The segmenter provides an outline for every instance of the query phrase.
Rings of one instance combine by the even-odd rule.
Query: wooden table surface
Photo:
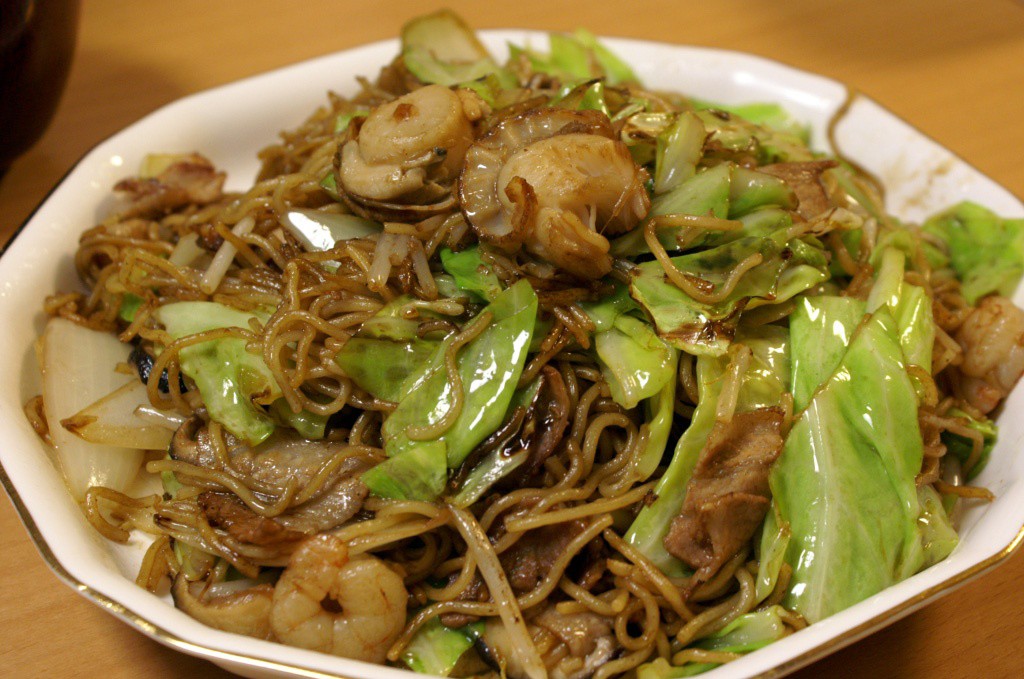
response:
[[[1018,195],[1024,193],[1024,4],[1007,0],[784,1],[732,0],[727,2],[594,0],[570,5],[549,0],[515,0],[511,4],[448,1],[477,28],[524,27],[556,31],[585,26],[597,33],[748,51],[853,84]],[[364,2],[256,0],[206,1],[109,0],[84,4],[77,54],[64,99],[49,132],[0,182],[0,240],[4,242],[73,163],[96,143],[157,108],[187,94],[318,55],[397,35],[403,21],[430,8],[424,2],[383,0]],[[49,572],[7,500],[0,500],[0,676],[144,678],[229,676],[212,664],[172,652],[140,635],[76,595]],[[798,676],[1002,677],[1024,675],[1024,554],[1018,553],[995,571],[884,630],[803,670]]]

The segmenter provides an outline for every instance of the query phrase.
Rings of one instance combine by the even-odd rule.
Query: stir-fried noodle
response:
[[[991,364],[1020,361],[1017,335],[984,334],[1018,311],[1000,297],[969,301],[946,261],[929,254],[949,247],[931,231],[899,224],[882,212],[879,183],[853,166],[816,161],[793,135],[777,135],[723,111],[708,111],[680,95],[648,92],[628,79],[575,79],[521,55],[504,70],[514,82],[459,88],[425,84],[400,57],[352,98],[337,96],[258,155],[263,165],[255,184],[239,194],[221,191],[222,176],[199,155],[167,157],[118,186],[123,207],[82,236],[74,263],[88,291],[51,295],[44,311],[134,345],[133,366],[144,364],[147,404],[138,417],[172,431],[168,456],[150,457],[145,471],[165,478],[165,494],[133,497],[123,488],[89,487],[84,503],[87,519],[104,537],[124,543],[135,530],[155,536],[138,576],[139,585],[160,592],[173,580],[176,602],[210,625],[365,660],[413,666],[427,630],[456,631],[468,640],[446,670],[462,675],[610,677],[645,667],[722,664],[751,649],[729,646],[727,632],[752,614],[772,617],[776,639],[808,624],[788,589],[800,574],[793,560],[768,552],[766,514],[780,522],[768,480],[809,407],[832,389],[826,379],[806,393],[773,374],[755,338],[786,338],[800,304],[820,296],[861,304],[851,334],[871,324],[890,251],[896,251],[904,283],[922,292],[935,327],[924,364],[906,360],[904,379],[917,402],[922,454],[908,487],[931,488],[951,506],[992,494],[963,484],[988,456],[987,417],[1020,375],[988,377]],[[739,176],[785,198],[764,203],[781,225],[774,242],[746,214],[664,200],[674,189],[665,169],[684,121],[703,121],[689,175],[696,180],[728,167],[737,205]],[[275,431],[258,437],[205,395],[203,355],[216,345],[245,365],[224,387],[242,389],[249,419]],[[658,358],[662,385],[652,393],[626,383],[614,354],[638,346]],[[330,620],[376,615],[354,654],[340,633],[307,632],[303,615]],[[170,308],[190,301],[230,310],[245,322],[196,321],[177,331]],[[305,577],[321,595],[304,615],[274,582]],[[304,219],[355,231],[311,247],[294,224]],[[650,289],[698,310],[676,325]],[[653,542],[635,526],[673,501]],[[420,115],[436,130],[419,130],[426,142],[403,137],[402,122]],[[536,302],[524,332],[509,330],[530,303],[508,301],[518,289]],[[391,583],[387,572],[399,576],[376,600],[344,581]],[[441,444],[441,466],[410,472],[403,461],[433,455]],[[688,446],[696,453],[676,486],[673,453]],[[41,399],[25,408],[40,435],[48,432]],[[752,375],[763,377],[771,403],[752,395]],[[472,429],[488,408],[501,408],[490,424]],[[334,575],[298,572],[315,560]],[[244,372],[259,364],[264,383]],[[494,364],[474,370],[467,357]],[[409,407],[418,393],[437,397]]]

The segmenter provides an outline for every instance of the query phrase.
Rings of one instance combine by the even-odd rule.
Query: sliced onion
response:
[[[64,428],[90,442],[146,450],[167,450],[174,431],[139,417],[137,409],[150,407],[146,385],[137,380],[132,380],[70,417],[60,422]]]
[[[60,423],[134,378],[115,371],[116,366],[127,361],[131,347],[120,342],[113,335],[84,328],[64,319],[56,318],[48,322],[43,339],[43,400],[51,438],[69,490],[76,500],[82,501],[89,486],[100,485],[124,492],[138,472],[143,460],[143,451],[123,447],[90,443],[66,430]]]
[[[188,418],[185,416],[173,411],[159,410],[147,404],[139,407],[135,409],[135,415],[140,419],[173,432],[177,430]]]

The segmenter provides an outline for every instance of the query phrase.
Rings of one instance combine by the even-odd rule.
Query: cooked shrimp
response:
[[[1024,312],[1007,299],[999,296],[991,296],[983,299],[964,321],[956,335],[957,340],[964,351],[964,359],[960,369],[965,378],[961,384],[963,395],[972,405],[984,413],[990,412],[1007,396],[1024,373]]]
[[[359,130],[357,137],[346,142],[340,150],[339,178],[345,191],[356,199],[410,203],[439,200],[461,169],[465,153],[473,140],[472,122],[486,114],[486,104],[473,93],[466,91],[457,92],[439,85],[428,85],[378,107],[368,116]]]
[[[469,149],[460,183],[460,194],[464,213],[480,238],[513,252],[522,246],[534,254],[581,277],[598,278],[610,272],[612,262],[606,235],[632,230],[646,214],[651,204],[645,186],[646,172],[635,163],[627,147],[615,138],[607,118],[598,112],[549,108],[533,110],[504,122]]]
[[[309,538],[296,550],[274,589],[270,621],[271,629],[278,640],[286,644],[370,662],[382,663],[391,644],[397,639],[405,624],[408,593],[400,576],[375,557],[361,556],[350,559],[346,544],[328,533]]]

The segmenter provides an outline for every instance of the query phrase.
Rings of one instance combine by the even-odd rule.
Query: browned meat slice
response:
[[[833,160],[819,160],[815,161],[777,163],[758,167],[757,170],[779,178],[786,182],[794,191],[799,201],[797,211],[802,217],[809,220],[819,215],[832,207],[825,189],[821,181],[821,174],[826,170],[839,165]]]
[[[530,591],[536,587],[546,575],[556,560],[564,553],[570,542],[584,531],[587,526],[586,521],[579,520],[546,526],[528,532],[513,545],[498,557],[507,575],[510,584],[514,590],[521,593]]]
[[[587,523],[581,520],[542,527],[528,532],[507,550],[499,555],[499,561],[514,591],[518,593],[525,593],[534,589],[544,578],[560,555],[564,553],[570,542],[585,530]],[[474,579],[457,599],[465,601],[483,601],[487,599],[487,590],[480,576],[476,575]],[[442,614],[441,623],[449,627],[459,627],[474,621],[475,617],[459,614]]]
[[[325,492],[308,502],[290,508],[277,519],[286,527],[308,534],[313,534],[329,530],[342,525],[358,513],[370,491],[355,474],[363,471],[364,467],[359,467],[357,471],[352,471],[350,476],[340,479]]]
[[[208,491],[200,494],[197,501],[212,526],[224,529],[227,533],[240,542],[264,546],[276,546],[301,540],[307,536],[303,533],[289,529],[274,519],[260,516],[247,507],[240,499],[230,493]]]
[[[751,412],[737,414],[728,422],[716,422],[688,483],[682,511],[674,520],[664,541],[666,550],[696,571],[690,590],[709,579],[749,541],[763,520],[769,505],[770,494],[768,479],[771,466],[781,452],[783,444],[782,429],[784,414],[780,408],[763,408]]]
[[[368,467],[361,458],[351,457],[342,461],[320,489],[307,502],[292,507],[274,519],[261,518],[232,494],[225,492],[205,493],[200,496],[200,503],[211,523],[244,542],[261,545],[288,543],[300,537],[332,529],[346,522],[358,512],[368,494],[368,489],[357,476]],[[265,484],[286,485],[294,482],[299,489],[305,488],[338,452],[338,444],[327,440],[317,441],[305,440],[289,430],[282,430],[258,446],[252,447],[226,433],[224,442],[231,468],[227,470],[217,458],[215,443],[209,430],[197,416],[180,426],[172,439],[170,450],[172,458],[200,467],[242,474]],[[254,493],[261,501],[273,502],[276,498]],[[188,475],[182,475],[181,482],[188,483]]]
[[[113,188],[128,198],[130,204],[122,216],[129,217],[143,216],[150,217],[171,212],[177,208],[191,204],[200,205],[210,203],[220,198],[225,177],[224,172],[217,172],[209,160],[196,153],[174,159],[155,177],[134,177],[121,181]]]

